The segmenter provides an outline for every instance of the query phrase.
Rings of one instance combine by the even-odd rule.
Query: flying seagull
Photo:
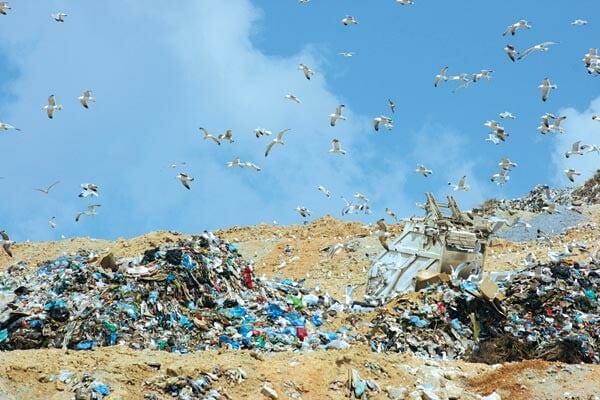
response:
[[[397,214],[390,209],[389,208],[385,208],[385,212],[395,220],[398,220],[397,215]]]
[[[367,203],[369,200],[365,195],[359,192],[356,192],[354,195],[355,198],[359,199],[364,202]]]
[[[358,21],[352,16],[345,16],[341,21],[345,27],[351,24],[358,24]]]
[[[441,81],[446,81],[448,80],[448,76],[447,78],[446,74],[448,67],[446,66],[444,67],[443,67],[439,74],[437,74],[434,80],[434,87],[437,87]]]
[[[395,104],[393,100],[388,98],[388,106],[389,106],[392,113],[395,113],[395,108],[396,108]]]
[[[1,1],[0,4],[0,14],[5,15],[7,15],[7,10],[11,10],[12,8],[9,6],[7,1]]]
[[[338,153],[343,155],[346,154],[346,151],[342,149],[341,148],[340,143],[338,139],[333,139],[332,144],[332,148],[328,150],[330,151],[328,152],[334,153]]]
[[[499,181],[496,183],[500,186],[502,186],[511,178],[507,175],[509,170],[507,169],[502,168],[499,172],[491,176],[490,182],[494,182]]]
[[[574,178],[572,178],[576,175],[578,176],[582,174],[571,168],[563,171],[566,175],[568,179],[572,182],[574,182]]]
[[[227,132],[218,135],[218,139],[222,140],[226,140],[230,143],[232,143],[236,141],[233,139],[233,135],[231,130],[229,129],[225,131]]]
[[[240,158],[236,158],[229,162],[227,162],[227,167],[244,167],[244,164],[240,162]]]
[[[257,171],[261,171],[261,168],[255,164],[249,161],[246,161],[244,164],[245,166],[253,169]]]
[[[330,197],[331,195],[330,191],[325,188],[324,186],[320,185],[318,185],[317,188],[320,191],[327,197]]]
[[[355,55],[357,53],[353,52],[341,52],[339,53],[338,54],[338,55],[342,55],[345,58],[349,58]]]
[[[456,191],[461,190],[465,191],[469,191],[470,189],[470,185],[469,187],[466,183],[467,176],[466,175],[462,177],[457,185],[455,185],[450,182],[447,184],[453,186],[455,192]]]
[[[548,97],[550,89],[556,89],[558,85],[552,84],[551,85],[549,78],[545,77],[541,85],[538,86],[541,90],[542,101],[546,101]]]
[[[421,164],[420,163],[415,171],[416,172],[422,174],[426,177],[428,177],[431,173],[432,175],[432,170],[426,168],[424,165]]]
[[[310,80],[312,75],[314,75],[314,71],[311,70],[309,66],[301,63],[298,68],[300,70],[302,70],[306,78],[306,79]]]
[[[526,20],[522,19],[515,23],[508,26],[506,30],[504,31],[502,35],[504,36],[509,33],[514,36],[519,28],[531,29],[532,27]]]
[[[269,130],[267,130],[263,128],[256,128],[255,130],[255,134],[258,139],[261,136],[269,136],[273,133]]]
[[[515,47],[509,44],[507,44],[504,49],[510,59],[514,62],[519,54],[519,53],[515,48]]]
[[[382,123],[387,126],[392,124],[393,122],[391,118],[384,116],[380,116],[373,119],[374,130],[379,131],[379,127],[380,123]]]
[[[297,206],[295,210],[297,210],[300,214],[302,217],[306,218],[311,215],[311,211],[308,208],[304,207]]]
[[[179,165],[184,165],[188,164],[184,161],[182,161],[177,163],[173,163],[169,165],[167,166],[171,168],[175,168]]]
[[[189,176],[188,175],[184,173],[181,173],[177,175],[177,178],[180,180],[184,187],[185,187],[189,190],[191,189],[188,182],[194,181],[194,178]]]
[[[571,25],[578,26],[583,26],[587,24],[588,22],[588,21],[580,19],[575,19],[571,24]]]
[[[476,83],[477,82],[482,79],[490,80],[491,78],[489,74],[495,71],[491,70],[481,70],[481,72],[472,74],[472,81]]]
[[[275,144],[279,144],[284,145],[283,139],[283,135],[288,131],[290,130],[289,128],[283,130],[278,133],[277,138],[273,139],[269,144],[266,149],[265,153],[265,157],[267,157],[270,151]]]
[[[547,41],[549,42],[543,42],[536,45],[522,52],[516,60],[520,60],[524,58],[530,54],[536,51],[540,51],[544,52],[548,51],[548,47],[546,46],[553,45],[559,44],[557,42],[553,42]]]
[[[4,250],[8,255],[8,256],[13,257],[13,255],[10,249],[11,244],[15,243],[13,242],[15,241],[10,240],[8,235],[5,230],[1,230],[0,233],[2,246]]]
[[[295,102],[299,104],[301,103],[300,99],[296,96],[292,94],[286,94],[285,97],[286,98]]]
[[[68,14],[64,13],[54,13],[56,14],[51,14],[51,16],[56,22],[63,23],[64,21],[64,17],[68,16]]]
[[[89,196],[96,197],[99,195],[98,190],[98,185],[97,185],[93,183],[83,183],[85,184],[81,184],[82,190],[79,194],[78,197],[84,198]]]
[[[61,181],[57,181],[55,182],[45,189],[39,188],[33,189],[39,191],[47,195],[49,194],[50,189],[59,183]]]
[[[219,139],[215,136],[210,133],[206,128],[200,127],[199,130],[201,130],[203,133],[204,134],[203,139],[212,139],[217,145],[221,145],[221,143]]]
[[[396,2],[402,5],[414,5],[414,1],[412,0],[396,0]]]
[[[511,167],[515,167],[519,165],[518,164],[511,161],[510,159],[506,158],[502,158],[498,164],[502,169],[510,170]]]
[[[76,214],[75,220],[77,223],[82,215],[91,216],[89,217],[97,215],[96,212],[96,207],[100,207],[102,205],[96,204],[91,204],[93,205],[88,205],[88,210],[86,211],[80,212]]]
[[[3,130],[14,129],[18,131],[21,131],[21,129],[15,127],[9,124],[0,122],[0,130]]]
[[[343,104],[341,104],[336,107],[335,113],[329,115],[330,119],[330,126],[335,126],[337,119],[344,120],[348,119],[344,116],[342,114],[343,108],[346,106]]]
[[[54,114],[55,110],[62,110],[62,105],[57,105],[56,103],[55,96],[51,94],[48,98],[48,105],[46,105],[42,108],[47,111],[48,118],[52,119]]]
[[[52,216],[49,221],[48,220],[50,226],[53,228],[55,228],[56,227],[55,216]]]
[[[572,155],[583,155],[583,153],[580,147],[581,140],[580,142],[580,140],[573,143],[571,149],[565,153],[565,157],[568,158]]]
[[[97,100],[93,97],[92,96],[92,91],[90,90],[85,90],[82,96],[78,97],[78,99],[84,108],[89,108],[88,103],[89,102],[94,102]]]
[[[504,119],[517,119],[515,118],[517,117],[510,112],[507,111],[500,113],[499,116]]]

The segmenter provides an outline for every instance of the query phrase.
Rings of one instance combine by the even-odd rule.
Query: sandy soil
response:
[[[258,355],[247,351],[212,351],[185,355],[156,351],[137,351],[120,346],[83,351],[41,350],[4,352],[0,365],[0,399],[74,399],[72,385],[60,381],[55,377],[62,371],[87,372],[111,386],[112,399],[143,399],[144,393],[156,393],[159,399],[172,398],[160,390],[161,375],[197,377],[201,372],[220,371],[241,367],[247,374],[247,379],[239,383],[226,378],[225,374],[213,384],[214,389],[220,387],[233,398],[267,398],[260,390],[265,382],[279,393],[279,398],[324,399],[348,398],[348,374],[353,367],[365,379],[374,379],[384,391],[371,395],[375,399],[389,398],[384,388],[405,386],[409,393],[421,385],[434,384],[448,394],[459,393],[461,399],[474,399],[496,391],[504,399],[557,399],[574,398],[587,399],[593,394],[600,394],[600,367],[592,365],[567,365],[537,361],[530,361],[493,366],[455,361],[425,361],[408,355],[375,353],[362,345],[354,345],[348,350],[320,352],[289,352]],[[334,297],[343,298],[343,290],[347,284],[364,287],[370,256],[380,253],[381,246],[374,234],[375,226],[322,217],[306,225],[233,227],[213,232],[223,239],[235,243],[243,256],[254,261],[255,274],[271,278],[276,276],[305,279],[304,286],[319,286]],[[40,263],[65,254],[77,253],[80,249],[95,250],[100,256],[112,252],[116,258],[141,255],[148,248],[179,239],[183,236],[175,232],[153,232],[130,240],[121,239],[111,242],[86,238],[67,239],[57,242],[17,243],[12,248],[15,257],[11,260],[4,254],[0,254],[0,271],[21,260],[31,272]],[[527,252],[533,252],[540,261],[546,260],[548,250],[559,250],[572,241],[586,241],[590,253],[599,250],[598,228],[600,205],[584,209],[589,220],[550,242],[521,244],[496,241],[489,248],[485,270],[506,270],[519,268]],[[326,250],[331,244],[355,243],[355,251],[344,251],[332,257],[328,257]],[[389,230],[395,235],[401,233],[402,225],[388,223]],[[590,254],[584,252],[572,259],[586,261]],[[357,319],[369,320],[369,315],[356,315]]]

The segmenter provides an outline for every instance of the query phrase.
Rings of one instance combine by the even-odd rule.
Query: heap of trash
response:
[[[269,280],[255,278],[252,264],[243,258],[234,244],[222,241],[209,232],[175,243],[169,243],[148,250],[141,256],[116,260],[111,254],[101,258],[94,252],[80,251],[76,256],[65,256],[43,263],[34,274],[23,274],[24,265],[15,264],[0,276],[0,350],[51,348],[87,350],[100,346],[125,345],[135,349],[156,349],[182,353],[226,347],[236,349],[258,349],[277,351],[300,348],[332,348],[347,347],[336,332],[321,331],[320,327],[343,309],[344,305],[329,297],[302,287],[301,282],[288,279]]]
[[[564,261],[553,264],[537,264],[521,271],[499,275],[497,279],[475,277],[465,280],[452,280],[447,277],[439,276],[437,281],[419,292],[402,294],[378,311],[371,322],[372,330],[367,336],[373,351],[409,352],[424,358],[461,359],[493,364],[508,361],[518,361],[528,359],[540,359],[573,363],[600,363],[600,306],[598,301],[600,280],[600,264],[593,262],[586,265]]]

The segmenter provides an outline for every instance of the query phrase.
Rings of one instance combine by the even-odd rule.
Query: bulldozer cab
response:
[[[462,213],[452,195],[447,197],[447,203],[437,202],[432,193],[426,193],[425,213],[424,217],[412,217],[406,220],[403,231],[399,237],[388,243],[389,251],[382,252],[373,262],[369,271],[365,296],[365,302],[372,305],[386,304],[398,294],[417,290],[418,278],[426,278],[441,274],[467,276],[474,270],[483,266],[485,259],[486,243],[493,230],[487,220],[472,212]],[[460,273],[456,268],[460,265]]]

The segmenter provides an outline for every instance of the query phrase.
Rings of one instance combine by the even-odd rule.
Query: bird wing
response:
[[[10,240],[8,235],[5,231],[1,231],[0,233],[0,237],[1,236],[3,240]]]
[[[50,119],[54,118],[53,117],[54,109],[53,107],[48,107],[47,110],[47,114]]]
[[[85,212],[80,212],[76,214],[75,221],[78,222],[81,216],[85,214]]]
[[[331,114],[330,117],[330,126],[334,127],[337,119],[335,114]]]
[[[522,59],[533,52],[539,48],[533,47],[529,48],[522,52],[517,58],[517,60],[521,60]]]
[[[267,157],[271,149],[277,142],[277,141],[273,140],[275,141],[271,141],[267,147],[265,153],[265,157]]]
[[[578,152],[580,147],[580,142],[582,141],[577,141],[572,144],[572,151],[574,152]]]
[[[59,181],[57,181],[53,183],[47,188],[47,192],[48,191],[53,187],[59,183],[61,182]]]
[[[209,134],[210,136],[210,132],[205,128],[201,127],[199,129],[204,133],[205,139]]]
[[[335,115],[340,116],[342,115],[342,110],[344,107],[344,105],[340,105],[338,106],[337,106],[335,111]]]
[[[49,105],[54,106],[56,105],[55,97],[54,95],[50,95],[48,99],[48,103]]]
[[[334,139],[332,142],[333,149],[337,151],[341,150],[340,149],[340,146],[339,141],[340,140]]]
[[[548,96],[549,90],[549,86],[545,84],[541,86],[541,90],[542,98],[543,101],[546,101]]]
[[[374,126],[374,128],[377,132],[379,129],[379,125],[381,121],[381,118],[374,118],[373,122]]]
[[[458,184],[459,187],[464,187],[466,182],[466,178],[468,177],[464,176],[460,179],[460,180]]]
[[[283,130],[278,133],[277,140],[282,141],[283,136],[286,132],[290,130],[290,128],[288,128]]]
[[[10,249],[10,243],[4,243],[3,246],[3,248],[7,254],[11,257],[13,257],[13,255]]]

